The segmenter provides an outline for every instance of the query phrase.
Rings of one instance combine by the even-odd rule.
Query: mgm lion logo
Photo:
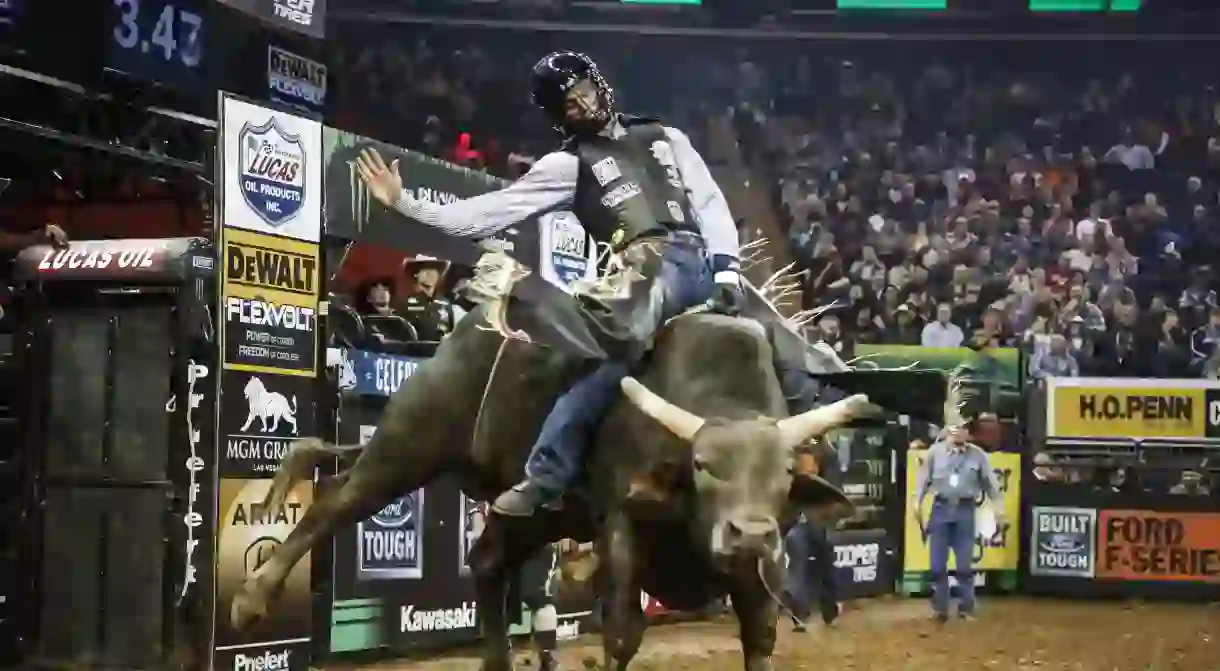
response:
[[[298,429],[295,417],[297,405],[295,394],[290,404],[288,400],[282,393],[268,391],[263,382],[257,377],[251,377],[244,388],[244,394],[248,404],[249,412],[247,419],[240,429],[243,433],[249,428],[256,418],[260,420],[262,433],[273,433],[277,431],[280,419],[290,423],[292,435],[298,435]]]

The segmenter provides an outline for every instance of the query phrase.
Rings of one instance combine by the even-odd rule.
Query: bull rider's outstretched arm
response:
[[[503,189],[442,205],[414,198],[403,186],[397,159],[387,166],[375,150],[365,149],[357,159],[358,168],[372,196],[385,205],[421,223],[441,230],[450,235],[460,237],[483,237],[492,235],[534,216],[570,207],[575,193],[579,162],[575,155],[555,151],[536,161],[529,172]]]
[[[680,130],[665,125],[664,132],[673,149],[675,161],[687,190],[692,209],[713,261],[713,269],[717,274],[732,272],[734,277],[718,277],[717,282],[737,280],[736,274],[739,270],[739,239],[735,222],[727,201],[703,159],[693,146],[688,136]]]

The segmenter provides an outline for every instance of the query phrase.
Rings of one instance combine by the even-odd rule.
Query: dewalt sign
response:
[[[223,232],[224,246],[222,261],[224,273],[224,365],[225,369],[307,376],[314,377],[317,352],[317,309],[319,302],[319,247],[314,244],[230,228]]]
[[[1047,385],[1047,436],[1061,438],[1131,438],[1198,439],[1220,436],[1220,382],[1208,380],[1169,380],[1126,378],[1051,378]]]

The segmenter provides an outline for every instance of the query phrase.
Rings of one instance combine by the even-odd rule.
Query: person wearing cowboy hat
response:
[[[449,267],[449,262],[425,255],[418,255],[407,259],[403,263],[404,272],[413,278],[413,286],[403,302],[403,312],[408,321],[414,326],[421,341],[439,341],[453,330],[457,320],[455,306],[443,297],[440,287],[441,282]]]
[[[973,620],[975,611],[975,595],[972,564],[976,537],[975,516],[981,494],[994,504],[996,523],[1002,525],[1002,501],[997,482],[986,453],[979,447],[970,442],[970,423],[963,421],[948,426],[928,451],[918,469],[914,498],[913,521],[928,540],[931,572],[934,585],[932,602],[935,619],[943,623],[949,618],[949,585],[947,565],[951,550],[956,560],[955,573],[960,591],[959,618]],[[930,514],[925,521],[923,510],[925,500],[930,494],[933,498]]]
[[[375,277],[362,282],[357,288],[355,295],[355,308],[360,315],[390,316],[394,314],[393,303],[393,292],[394,282],[392,277]]]

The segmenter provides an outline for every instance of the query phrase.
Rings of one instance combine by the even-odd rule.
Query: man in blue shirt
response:
[[[972,564],[975,547],[975,513],[984,494],[995,506],[997,523],[1002,524],[1002,511],[998,485],[986,453],[982,449],[968,441],[969,429],[967,425],[949,427],[927,452],[916,479],[914,522],[928,534],[931,573],[934,581],[933,606],[935,617],[942,622],[947,621],[949,613],[949,585],[947,567],[950,549],[954,553],[956,561],[955,573],[960,591],[959,618],[974,619],[975,595]],[[924,501],[930,493],[933,497],[931,512],[926,524],[922,513]]]

